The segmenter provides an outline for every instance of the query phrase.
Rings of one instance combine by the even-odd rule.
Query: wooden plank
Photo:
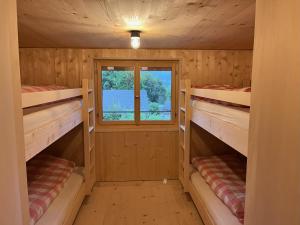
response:
[[[36,54],[37,49],[26,48],[20,49],[21,73],[22,83],[29,85],[46,85],[53,84],[81,88],[81,79],[86,78],[92,78],[94,74],[94,63],[92,59],[101,59],[160,60],[180,60],[179,70],[180,74],[180,79],[190,79],[193,85],[218,84],[226,84],[239,87],[249,86],[251,78],[252,56],[252,51],[204,50],[144,50],[142,49],[137,51],[122,49],[80,49],[76,51],[68,51],[68,49],[55,49],[55,54],[52,53],[53,49],[46,48],[42,49]],[[69,79],[67,69],[70,59],[66,58],[68,53],[72,59],[77,57],[81,59],[77,61],[76,70],[76,77],[80,76],[80,80],[76,78],[76,83]],[[53,54],[55,63],[44,64],[42,60],[45,56]],[[42,83],[39,78],[42,74],[46,74],[50,77],[48,82],[55,80],[51,83]],[[47,71],[54,71],[52,74]]]
[[[204,129],[236,150],[242,154],[247,157],[248,147],[248,130],[225,121],[214,116],[202,110],[194,109],[192,111],[191,121]]]
[[[300,130],[300,106],[299,102],[300,90],[300,41],[300,16],[299,12],[300,4],[299,0],[279,1],[267,1],[257,0],[254,61],[253,66],[253,94],[251,102],[250,135],[246,195],[246,218],[245,225],[285,224],[294,225],[300,224],[299,204],[300,200],[300,178],[299,174],[300,168],[300,140],[299,136]]]
[[[81,108],[69,113],[65,114],[57,119],[42,125],[32,130],[27,133],[24,133],[25,143],[25,158],[27,162],[29,160],[64,135],[82,122],[82,110]]]
[[[110,132],[96,133],[96,153],[97,181],[119,181],[142,180],[162,180],[163,178],[174,179],[178,179],[178,148],[177,143],[178,139],[178,131],[135,131],[129,132],[124,131],[120,132]]]
[[[250,106],[251,94],[250,92],[233,91],[223,90],[203,89],[196,88],[192,88],[191,91],[191,95],[201,97],[217,100],[227,102],[241,105]]]
[[[9,1],[1,1],[0,14],[0,18],[2,22],[0,28],[0,46],[1,50],[0,59],[0,123],[1,124],[0,137],[1,148],[0,155],[0,165],[1,175],[0,182],[1,188],[0,197],[1,201],[0,210],[0,224],[29,224],[29,217],[28,196],[26,174],[26,166],[24,156],[25,149],[24,146],[24,139],[23,135],[21,99],[20,74],[19,56],[18,49],[17,10],[16,0]]]
[[[168,180],[167,184],[164,184],[160,181],[148,181],[144,182],[140,181],[124,182],[113,182],[97,183],[95,186],[90,198],[88,198],[82,206],[74,225],[122,225],[138,225],[142,224],[157,225],[203,225],[200,217],[193,203],[182,190],[181,186],[177,180],[176,181]]]
[[[231,153],[236,150],[233,149],[228,145],[201,127],[196,124],[192,122],[191,121],[190,153],[190,158],[192,158],[198,156],[218,155],[223,154],[231,154]]]
[[[189,80],[185,80],[185,90],[186,88],[185,97],[185,109],[186,109],[184,117],[185,130],[184,135],[184,159],[183,163],[184,181],[184,191],[187,192],[188,192],[188,186],[189,172],[190,158],[190,127],[191,107],[190,103],[191,95],[191,81]]]
[[[205,204],[200,196],[198,192],[194,186],[189,179],[188,188],[189,192],[196,206],[199,213],[200,214],[203,221],[205,225],[217,225],[212,218]]]
[[[61,1],[57,0],[46,2],[34,2],[23,0],[19,0],[18,7],[20,38],[20,47],[62,47],[107,48],[111,49],[118,48],[128,48],[130,34],[126,31],[134,29],[143,30],[141,38],[147,40],[142,43],[142,48],[148,49],[152,48],[157,49],[167,48],[172,49],[253,49],[255,0],[235,1],[237,0],[192,2],[188,1],[153,1],[145,2],[130,0],[124,1],[118,0],[101,3],[96,0],[85,1],[81,0],[72,1],[62,5]],[[187,24],[186,17],[190,18]],[[215,60],[221,59],[220,55]],[[115,23],[119,26],[111,26]]]
[[[65,219],[63,223],[63,225],[71,225],[73,224],[79,210],[81,206],[85,196],[86,192],[86,182],[83,182],[77,194],[74,199],[69,205],[70,206],[65,217]]]
[[[82,92],[80,88],[75,88],[77,89],[66,89],[60,90],[46,91],[38,92],[22,93],[22,108],[25,108],[43,104],[54,102],[71,98],[77,97],[82,95]]]

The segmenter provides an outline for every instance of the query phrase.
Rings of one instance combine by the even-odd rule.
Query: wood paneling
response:
[[[94,71],[93,59],[134,59],[157,60],[180,60],[180,71],[181,79],[189,78],[193,84],[198,85],[209,84],[230,84],[238,87],[249,86],[250,84],[252,61],[252,51],[205,50],[141,50],[103,49],[60,49],[20,48],[21,75],[23,84],[49,84],[66,85],[70,87],[80,87],[81,78],[92,78]]]
[[[250,141],[249,148],[246,203],[246,225],[263,225],[267,224],[278,225],[300,225],[299,205],[300,201],[300,150],[300,125],[300,106],[299,102],[300,90],[300,16],[299,12],[300,4],[299,0],[282,1],[278,0],[273,1],[257,0],[256,31],[253,70],[253,82],[250,125]]]
[[[83,125],[81,124],[56,141],[45,150],[41,153],[47,153],[52,155],[70,160],[75,162],[77,167],[78,166],[84,166],[84,162],[83,135]]]
[[[25,155],[22,116],[20,86],[20,80],[19,61],[17,31],[17,23],[16,0],[0,1],[0,18],[1,22],[0,31],[0,47],[1,51],[0,58],[0,125],[0,169],[1,173],[0,180],[0,224],[14,225],[18,224],[21,225],[29,224],[29,217],[28,200],[26,174],[25,160],[24,155]]]
[[[134,29],[142,30],[141,39],[142,37],[141,47],[147,49],[151,48],[192,49],[253,49],[255,7],[255,0],[202,0],[198,1],[184,0],[155,0],[149,1],[125,0],[53,0],[49,1],[45,0],[34,1],[18,0],[18,13],[20,44],[23,47],[66,47],[89,48],[130,48],[130,35],[128,31]]]
[[[177,137],[178,133],[175,131],[171,132],[163,131],[159,132],[143,131],[135,131],[125,132],[112,132],[96,133],[96,142],[97,178],[101,181],[117,181],[140,180],[161,180],[164,178],[173,179],[177,179],[178,175],[178,146]]]
[[[191,138],[190,142],[191,147],[190,158],[197,156],[216,155],[220,154],[236,152],[236,151],[216,137],[209,133],[205,130],[192,122],[191,123]]]

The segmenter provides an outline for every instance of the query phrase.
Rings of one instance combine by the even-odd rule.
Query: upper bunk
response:
[[[82,89],[80,88],[76,88],[72,89],[61,86],[57,86],[53,85],[49,86],[35,86],[23,85],[22,88],[22,108],[26,108],[50,103],[64,100],[77,97],[82,95]]]
[[[84,108],[83,103],[83,95],[91,90],[88,88],[76,88],[72,89],[59,86],[22,86],[22,96],[23,118],[24,135],[25,145],[25,157],[27,161],[42,151],[61,137],[83,122],[83,112]]]
[[[221,104],[226,102],[228,105],[245,106],[250,107],[251,93],[251,89],[250,87],[240,88],[234,88],[228,85],[206,85],[204,86],[192,86],[190,92],[192,96],[197,96],[203,98],[219,101],[220,101]]]
[[[184,88],[180,89],[190,96],[191,101],[187,104],[190,106],[190,120],[215,136],[242,154],[247,157],[248,147],[248,136],[250,112],[251,88],[233,88],[227,85],[218,85],[194,86],[188,85],[191,83],[183,81]]]

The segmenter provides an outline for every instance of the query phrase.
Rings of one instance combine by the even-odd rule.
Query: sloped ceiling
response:
[[[18,15],[20,47],[64,47],[87,48],[130,48],[128,30],[137,29],[142,30],[142,48],[185,49],[253,49],[254,32],[255,0],[18,0]]]

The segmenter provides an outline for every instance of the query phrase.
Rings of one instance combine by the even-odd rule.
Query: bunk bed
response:
[[[72,224],[85,195],[90,193],[92,187],[95,181],[95,173],[94,124],[94,99],[92,83],[85,79],[82,82],[82,88],[71,89],[59,86],[22,86],[22,96],[23,118],[25,146],[25,157],[27,164],[28,189],[30,220],[29,224],[46,225],[65,225]],[[45,155],[44,150],[54,142],[79,125],[82,124],[84,136],[84,167],[75,167],[72,162],[63,159]]]
[[[250,88],[232,88],[228,86],[212,85],[208,85],[201,88],[191,88],[190,93],[192,98],[191,107],[191,121],[198,125],[247,157],[248,137],[250,101]]]
[[[210,85],[201,87],[192,87],[190,80],[181,81],[180,96],[180,131],[179,178],[184,188],[185,192],[189,192],[203,220],[206,225],[239,225],[243,224],[245,189],[246,162],[241,163],[237,163],[240,158],[246,159],[247,155],[250,102],[251,88],[238,89],[227,86]],[[234,149],[230,156],[199,156],[191,158],[190,147],[190,124],[191,122],[202,128],[222,141]],[[227,203],[228,199],[234,199],[234,204],[238,203],[238,214],[236,208],[232,207],[232,202]],[[239,165],[235,169],[229,166],[231,161],[235,161],[234,165]],[[222,186],[222,193],[215,188]],[[236,178],[232,182],[232,176]],[[225,160],[229,157],[229,161]]]

